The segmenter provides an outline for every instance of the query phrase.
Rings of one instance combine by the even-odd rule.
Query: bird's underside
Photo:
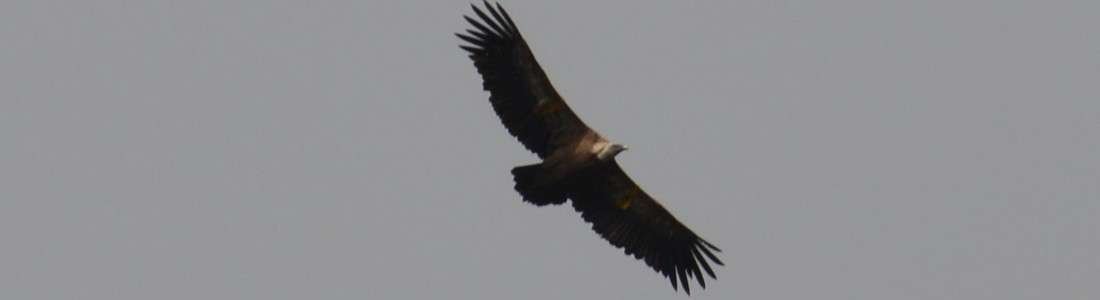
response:
[[[585,221],[591,223],[593,230],[616,247],[624,249],[625,253],[639,259],[670,280],[674,289],[680,286],[690,295],[689,278],[693,278],[705,289],[704,272],[715,279],[710,263],[723,264],[714,253],[720,250],[697,235],[681,223],[629,178],[614,158],[626,148],[604,138],[584,124],[554,89],[509,15],[498,5],[494,6],[485,1],[484,10],[472,5],[477,18],[464,17],[474,27],[456,35],[468,44],[460,47],[468,52],[483,80],[483,88],[490,92],[490,103],[503,124],[526,148],[539,156],[543,162],[514,168],[515,188],[526,201],[539,206],[564,203],[569,200]]]

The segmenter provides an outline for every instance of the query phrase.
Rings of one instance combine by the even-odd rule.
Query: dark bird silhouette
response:
[[[624,249],[625,253],[643,261],[670,281],[675,290],[679,284],[690,295],[689,278],[693,278],[705,289],[704,271],[712,278],[717,278],[707,259],[718,265],[724,264],[713,254],[721,250],[697,235],[679,221],[628,177],[614,158],[627,148],[605,138],[587,126],[570,108],[553,87],[508,13],[498,3],[495,7],[485,1],[483,10],[471,4],[477,19],[465,16],[472,28],[456,35],[468,44],[459,46],[468,52],[483,80],[483,88],[490,92],[490,103],[509,133],[514,136],[528,149],[539,156],[543,162],[514,168],[515,188],[526,202],[539,206],[563,204],[569,199],[585,221],[591,223],[593,230],[616,247]]]

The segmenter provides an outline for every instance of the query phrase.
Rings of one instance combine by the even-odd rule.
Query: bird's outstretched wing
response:
[[[702,270],[713,278],[717,278],[707,260],[723,266],[723,262],[711,251],[720,252],[718,248],[701,238],[680,222],[629,178],[616,162],[612,161],[584,172],[574,183],[570,197],[575,209],[581,213],[584,220],[592,224],[594,230],[613,245],[624,249],[625,253],[639,259],[670,280],[673,288],[677,288],[677,279],[685,291],[690,294],[688,278],[695,278],[701,287],[706,288]]]
[[[484,5],[489,14],[476,6],[471,5],[480,21],[464,16],[474,29],[469,29],[464,33],[455,34],[470,45],[459,46],[468,52],[483,80],[483,88],[490,92],[490,103],[511,135],[515,136],[529,150],[544,158],[561,146],[568,144],[590,129],[572,111],[553,87],[510,17],[498,3],[495,8],[486,1]]]

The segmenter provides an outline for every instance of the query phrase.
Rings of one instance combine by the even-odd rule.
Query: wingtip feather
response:
[[[500,28],[500,26],[491,18],[487,15],[479,8],[471,4],[473,8],[475,13],[479,16],[484,23],[493,29],[492,34],[499,36],[505,36],[506,32]],[[487,8],[491,7],[486,3]]]

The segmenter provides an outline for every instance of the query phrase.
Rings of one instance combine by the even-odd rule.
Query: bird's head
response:
[[[598,158],[602,160],[607,160],[614,157],[620,153],[629,149],[621,144],[613,144],[608,145],[608,146],[598,153]]]
[[[611,147],[612,156],[614,156],[620,153],[629,149],[629,148],[623,145],[619,144],[612,144]]]

